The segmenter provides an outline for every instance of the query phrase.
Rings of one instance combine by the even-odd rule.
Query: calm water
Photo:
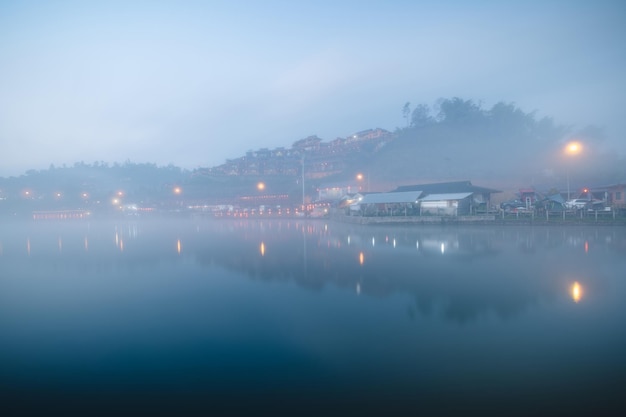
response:
[[[180,413],[326,415],[462,414],[479,415],[602,414],[626,405],[626,228],[411,227],[390,228],[353,226],[321,221],[229,221],[156,219],[136,221],[0,223],[0,407],[5,411],[56,411],[95,414]]]

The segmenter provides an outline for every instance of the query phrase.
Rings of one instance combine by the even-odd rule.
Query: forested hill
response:
[[[555,124],[551,118],[536,118],[535,113],[526,113],[512,104],[498,103],[488,110],[473,101],[454,98],[441,101],[435,110],[426,105],[418,105],[411,111],[408,102],[403,111],[408,127],[397,130],[397,138],[386,145],[368,164],[372,181],[404,183],[404,182],[470,179],[492,184],[547,185],[559,186],[568,171],[576,178],[592,183],[609,183],[613,181],[623,181],[625,177],[624,160],[604,147],[604,137],[602,129],[590,125],[579,131]],[[584,147],[580,155],[570,156],[565,154],[564,148],[568,139],[581,141]]]

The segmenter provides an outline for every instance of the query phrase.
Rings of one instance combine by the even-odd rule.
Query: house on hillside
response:
[[[315,135],[313,135],[306,138],[297,141],[293,143],[292,148],[297,150],[310,151],[318,150],[322,141],[323,140]]]

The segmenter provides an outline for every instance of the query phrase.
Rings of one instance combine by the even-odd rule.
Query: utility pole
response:
[[[302,152],[302,169],[301,167],[302,178],[301,183],[302,181],[302,205],[304,213],[305,211],[305,181],[305,164],[304,149]]]

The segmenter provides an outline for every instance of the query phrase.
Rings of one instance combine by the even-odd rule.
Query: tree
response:
[[[472,100],[464,100],[455,96],[455,98],[443,100],[440,105],[440,111],[438,117],[441,122],[448,124],[463,124],[468,125],[475,124],[484,120],[485,116],[479,104],[475,104]]]
[[[409,127],[409,121],[410,123],[409,116],[411,115],[410,102],[406,102],[402,109],[403,117],[406,121],[406,126]]]
[[[411,127],[423,127],[432,124],[434,120],[430,113],[431,113],[429,106],[425,104],[418,104],[415,108],[412,113],[411,118]]]

